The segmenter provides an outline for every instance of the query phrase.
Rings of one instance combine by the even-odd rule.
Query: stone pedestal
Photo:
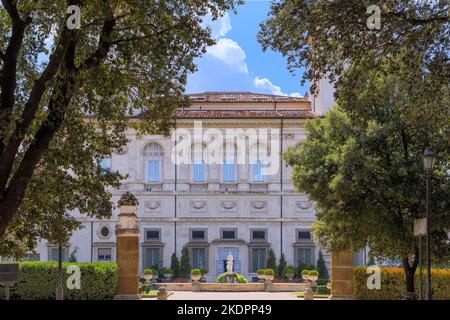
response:
[[[201,291],[201,287],[199,286],[201,286],[199,281],[193,281],[192,284],[192,292],[199,292]]]
[[[265,283],[265,291],[268,292],[274,292],[274,287],[272,282],[268,281],[266,282]]]
[[[116,260],[119,269],[118,274],[118,281],[114,299],[121,300],[132,300],[141,299],[139,292],[139,229],[137,225],[136,209],[138,204],[134,197],[131,193],[125,193],[119,202],[120,215],[119,213],[119,223],[116,227]]]
[[[338,253],[332,253],[331,262],[331,295],[330,299],[337,300],[350,300],[354,299],[353,292],[352,282],[353,278],[353,254],[349,251],[342,251]]]

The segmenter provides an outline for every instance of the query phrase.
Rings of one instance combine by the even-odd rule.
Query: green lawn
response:
[[[328,293],[327,295],[323,294],[314,294],[314,297],[319,298],[327,298],[329,297]],[[304,292],[294,292],[292,293],[298,297],[304,297]]]

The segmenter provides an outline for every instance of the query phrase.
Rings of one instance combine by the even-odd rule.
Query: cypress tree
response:
[[[170,269],[172,270],[174,279],[175,278],[178,278],[180,275],[180,264],[178,259],[175,253],[173,253],[171,257],[171,262]]]
[[[184,246],[182,250],[182,252],[180,262],[180,268],[179,272],[181,277],[185,278],[189,278],[190,276],[191,270],[191,266],[189,252],[189,248],[186,246]]]
[[[327,269],[326,264],[324,260],[323,255],[321,250],[319,250],[319,253],[317,263],[317,270],[319,273],[319,279],[326,280],[330,279],[329,278],[329,274]]]
[[[275,271],[274,272],[277,270],[276,261],[275,253],[274,252],[272,248],[269,248],[268,254],[267,265],[267,269],[271,269]]]
[[[284,254],[281,254],[279,261],[279,264],[277,268],[277,277],[282,278],[284,277],[284,272],[287,266],[287,265]]]

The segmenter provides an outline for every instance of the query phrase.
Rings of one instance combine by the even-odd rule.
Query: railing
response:
[[[208,190],[208,183],[204,182],[191,182],[190,185],[190,191],[193,192],[204,192]]]
[[[223,192],[234,192],[238,191],[238,183],[232,182],[221,182],[220,185],[220,191]]]
[[[144,186],[144,190],[147,191],[162,191],[162,183],[145,183]]]
[[[268,183],[266,182],[253,182],[251,183],[250,184],[250,191],[253,192],[268,192]]]

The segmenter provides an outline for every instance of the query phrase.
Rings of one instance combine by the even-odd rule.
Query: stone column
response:
[[[352,268],[353,270],[353,254],[349,251],[342,251],[338,253],[334,252],[333,251],[331,259],[331,299],[338,300],[349,300],[353,299],[353,289],[352,285],[353,273]]]
[[[116,292],[114,299],[123,300],[131,300],[140,299],[139,290],[139,229],[137,226],[137,219],[136,212],[138,205],[138,201],[130,192],[126,192],[118,202],[120,211],[119,218],[119,223],[116,227],[116,260],[119,268]]]

